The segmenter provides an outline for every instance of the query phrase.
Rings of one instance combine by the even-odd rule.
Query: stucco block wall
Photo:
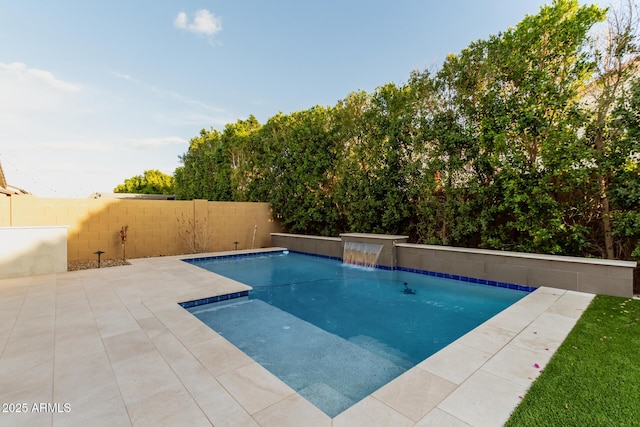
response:
[[[342,242],[340,237],[331,237],[311,236],[282,233],[273,233],[271,236],[271,245],[301,252],[341,258],[343,255]]]
[[[0,195],[0,226],[11,226],[11,197],[3,196],[5,195]]]
[[[126,258],[183,254],[193,252],[189,241],[195,234],[204,251],[216,251],[231,250],[235,248],[234,242],[238,241],[238,249],[257,248],[270,246],[270,233],[281,231],[278,223],[272,220],[269,203],[208,202],[204,200],[179,201],[119,199],[53,199],[28,196],[11,197],[11,206],[0,201],[0,225],[27,226],[56,225],[68,225],[68,261],[97,259],[95,252],[99,250],[105,252],[102,258],[120,258],[124,256],[120,235],[121,227],[128,225],[126,248]]]
[[[234,249],[234,242],[238,241],[238,249],[246,249],[266,247],[271,245],[270,233],[281,230],[271,218],[270,205],[266,203],[231,202],[208,202],[209,230],[213,240],[222,250]]]
[[[577,291],[629,297],[633,295],[633,274],[637,263],[628,261],[603,260],[584,258],[531,254],[427,245],[405,244],[397,244],[398,265],[402,267],[466,276],[533,287],[546,286]]]
[[[18,277],[67,271],[67,227],[59,226],[52,227],[0,227],[0,278]]]

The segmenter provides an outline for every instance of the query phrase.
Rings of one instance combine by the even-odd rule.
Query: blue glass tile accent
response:
[[[339,261],[343,261],[341,257],[336,257],[327,255],[317,254],[300,251],[293,250],[289,250],[290,253],[295,253],[300,254],[317,257],[322,258]]]
[[[447,278],[455,280],[459,280],[465,282],[484,285],[520,290],[520,291],[531,292],[535,291],[537,288],[503,282],[458,275],[417,269],[404,267],[395,267],[396,270],[409,272],[417,274],[427,275],[435,277]]]
[[[505,288],[514,289],[527,292],[533,292],[537,288],[491,280],[475,278],[471,277],[452,274],[436,272],[433,271],[417,269],[399,266],[395,268],[396,270],[403,271],[435,277],[447,278],[455,280],[459,280],[465,282],[484,285],[495,286]],[[378,266],[378,268],[389,268],[382,266]]]
[[[236,259],[249,257],[260,256],[265,254],[274,253],[281,253],[285,251],[267,251],[265,252],[258,252],[235,254],[224,255],[220,255],[205,257],[199,257],[183,259],[181,261],[188,263],[193,264],[203,261],[208,261],[216,259]]]
[[[244,297],[248,297],[250,291],[239,291],[239,292],[209,297],[196,300],[189,301],[177,303],[182,307],[185,309],[207,304],[234,299]]]

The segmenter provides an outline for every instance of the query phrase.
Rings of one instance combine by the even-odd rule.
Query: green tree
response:
[[[227,124],[221,136],[221,154],[225,159],[224,163],[227,168],[228,177],[228,181],[231,188],[231,199],[237,201],[249,200],[248,187],[249,183],[252,179],[252,166],[251,159],[255,152],[257,141],[260,133],[261,125],[252,114],[247,120],[239,120],[234,124]]]
[[[174,173],[176,193],[178,198],[187,200],[194,199],[201,199],[214,200],[214,183],[217,172],[214,155],[219,146],[220,133],[213,129],[209,131],[202,129],[199,136],[191,138],[188,151],[179,158],[183,166],[178,167]]]
[[[259,123],[253,115],[246,120],[239,120],[234,124],[227,124],[222,133],[212,128],[210,131],[202,130],[199,136],[191,139],[188,152],[179,157],[183,165],[175,171],[176,193],[180,199],[203,199],[220,201],[245,200],[248,182],[251,178],[249,159],[251,155],[253,139],[260,127]]]
[[[589,160],[584,166],[590,169],[592,177],[591,182],[592,189],[590,200],[592,207],[592,215],[600,222],[601,226],[593,229],[592,240],[602,256],[608,258],[623,256],[621,252],[628,254],[627,245],[616,242],[616,236],[621,236],[619,226],[615,224],[614,217],[623,218],[612,204],[612,194],[619,193],[617,185],[623,185],[616,177],[621,166],[621,159],[625,159],[629,153],[628,149],[620,149],[625,145],[620,142],[625,140],[623,130],[625,126],[633,126],[632,122],[621,110],[621,106],[634,104],[629,98],[635,91],[629,89],[632,80],[637,73],[640,65],[638,39],[638,5],[629,0],[618,9],[612,9],[602,30],[592,41],[591,52],[595,65],[595,72],[593,80],[588,88],[586,97],[591,115],[587,130],[587,141],[590,151],[585,158]]]
[[[629,85],[629,96],[620,98],[613,113],[614,120],[618,121],[620,128],[620,136],[610,143],[607,150],[611,153],[608,157],[607,168],[611,172],[608,192],[611,200],[610,213],[612,221],[612,235],[616,244],[618,258],[640,258],[640,114],[640,78],[635,78]]]
[[[317,107],[288,114],[276,114],[262,126],[252,117],[226,126],[222,132],[211,129],[194,138],[175,173],[176,191],[180,198],[265,201],[272,203],[274,216],[291,232],[331,235],[347,231],[409,234],[417,242],[573,255],[595,255],[627,258],[638,253],[636,180],[637,117],[624,112],[637,111],[637,95],[629,84],[634,62],[626,61],[636,49],[637,34],[622,19],[605,49],[587,49],[589,30],[605,17],[605,10],[594,6],[582,6],[575,0],[556,0],[509,30],[472,43],[458,55],[450,55],[439,70],[412,72],[406,84],[385,84],[371,93],[355,91],[332,107]],[[596,93],[595,101],[585,101],[585,94]]]
[[[174,190],[174,181],[173,177],[158,170],[145,170],[143,175],[139,175],[126,179],[123,184],[118,185],[113,192],[120,193],[154,194],[173,194]]]
[[[260,130],[253,141],[253,159],[249,167],[252,176],[248,186],[247,197],[251,200],[263,200],[271,203],[274,214],[289,231],[328,235],[336,233],[336,213],[331,199],[332,187],[334,182],[333,167],[336,156],[336,148],[331,126],[331,109],[317,106],[310,109],[286,115],[281,113],[269,119]]]
[[[471,232],[482,229],[481,244],[494,248],[553,253],[569,253],[581,250],[584,243],[582,224],[572,223],[565,214],[571,207],[563,201],[563,197],[579,187],[584,177],[571,166],[583,155],[578,130],[583,122],[579,107],[580,92],[590,74],[590,62],[581,53],[586,43],[588,30],[605,15],[603,10],[593,6],[580,6],[574,0],[557,0],[552,5],[543,7],[537,15],[527,17],[514,28],[486,40],[473,43],[459,55],[450,55],[438,75],[442,82],[443,110],[431,118],[436,159],[441,158],[444,202],[452,207],[443,217],[452,218],[468,211],[467,206],[477,206],[482,222],[461,224]]]
[[[415,114],[411,89],[408,85],[398,86],[391,83],[380,87],[371,95],[361,92],[354,93],[341,102],[336,109],[336,128],[341,141],[340,145],[342,152],[336,165],[337,185],[335,191],[335,202],[339,207],[345,227],[351,231],[364,232],[413,233],[411,225],[414,214],[412,186],[419,172],[413,150],[415,134],[414,120]]]

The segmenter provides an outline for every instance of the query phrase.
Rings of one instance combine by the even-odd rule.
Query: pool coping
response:
[[[49,414],[44,424],[40,414],[14,414],[19,423],[48,425],[62,421],[80,424],[90,412],[94,421],[104,424],[116,422],[123,424],[189,422],[196,424],[261,425],[321,425],[347,426],[370,425],[502,425],[562,342],[593,297],[589,294],[544,287],[538,289],[332,419],[327,416],[177,304],[182,302],[249,290],[248,286],[183,262],[185,255],[131,260],[131,266],[0,280],[0,304],[10,328],[0,330],[0,382],[17,388],[0,392],[0,401],[71,401],[74,412]],[[104,363],[102,388],[109,386],[96,401],[86,397],[95,386],[94,378],[83,379],[74,374],[88,356]],[[29,309],[53,294],[53,304],[41,302],[45,312],[53,312],[53,326],[32,325],[27,315]],[[87,322],[92,332],[68,336],[58,332],[67,325],[63,322]],[[26,345],[34,334],[49,334],[38,352]],[[51,353],[52,362],[44,364],[43,371],[33,368],[30,357],[41,358]],[[96,334],[89,354],[85,342]],[[74,311],[84,311],[85,317],[75,320]],[[111,399],[107,414],[104,403],[109,395]],[[225,254],[237,254],[261,251],[232,251]],[[40,394],[39,383],[46,385]]]
[[[485,343],[468,344],[474,341],[478,333],[485,334],[484,328],[491,329],[490,321],[499,316],[496,315],[449,345],[390,382],[334,418],[349,418],[347,425],[355,425],[363,417],[369,418],[369,423],[377,423],[377,416],[371,418],[370,414],[373,410],[371,406],[380,401],[385,405],[401,412],[412,412],[411,420],[426,422],[431,417],[436,417],[433,421],[438,421],[438,417],[443,416],[438,407],[433,408],[425,413],[420,412],[420,419],[416,420],[415,410],[411,410],[407,406],[413,407],[420,406],[420,402],[413,401],[410,406],[405,403],[411,394],[412,390],[407,391],[401,389],[405,388],[404,383],[420,382],[420,377],[427,377],[427,383],[438,383],[442,389],[447,389],[453,387],[453,391],[464,384],[469,377],[460,382],[460,370],[448,365],[448,361],[460,359],[449,353],[454,352],[475,353],[476,363],[480,360],[481,364],[476,366],[468,361],[463,370],[478,371],[483,367],[485,363],[492,359],[491,355],[498,355]],[[443,277],[486,286],[496,286],[528,292],[535,292],[537,288],[509,284],[505,284],[484,280],[452,275],[445,275],[441,273],[404,268],[397,268],[397,270],[436,277]],[[549,361],[545,357],[552,353],[550,347],[545,347],[543,354],[536,358],[536,361],[532,362],[528,370],[527,381],[532,382],[543,370],[541,360]],[[332,256],[313,254],[293,250],[289,252],[335,260],[341,260]],[[493,324],[499,334],[507,333],[511,330],[500,322]],[[233,255],[219,256],[200,257],[198,260],[232,257],[238,257]],[[493,419],[496,415],[496,411],[492,410],[484,414]],[[480,420],[473,416],[466,420],[474,424]],[[401,399],[396,398],[388,399],[390,395],[404,395]],[[526,392],[526,388],[517,395],[518,401]],[[390,425],[395,425],[396,421],[401,423],[401,419],[390,420]],[[211,299],[200,299],[200,303],[204,304]],[[498,314],[509,313],[509,307]],[[253,255],[250,253],[238,255],[241,257]],[[357,414],[341,416],[351,411]],[[468,404],[467,397],[465,400],[462,404]],[[383,266],[383,270],[393,270]],[[552,288],[542,288],[542,292]],[[186,307],[187,302],[180,304]],[[444,403],[445,407],[452,404]],[[535,336],[540,332],[534,331]],[[560,293],[567,293],[563,289]],[[367,408],[361,410],[357,407]],[[456,422],[463,420],[458,418]],[[451,370],[456,373],[449,372]],[[398,402],[405,402],[404,404]]]

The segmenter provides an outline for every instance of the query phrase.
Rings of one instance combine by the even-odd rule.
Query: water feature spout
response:
[[[344,244],[343,257],[343,263],[351,265],[361,266],[367,268],[375,268],[379,257],[383,247],[383,245],[372,244],[368,243],[362,243],[346,241]]]

